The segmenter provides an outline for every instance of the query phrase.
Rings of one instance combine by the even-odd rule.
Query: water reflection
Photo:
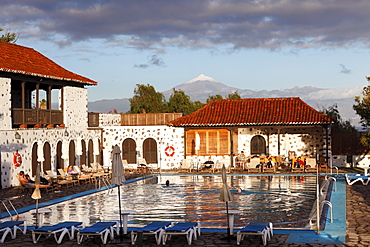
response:
[[[225,209],[225,204],[218,199],[222,183],[221,176],[217,175],[204,176],[200,175],[192,176],[161,176],[150,181],[141,181],[121,186],[121,197],[123,209],[134,209],[137,213],[131,217],[130,226],[141,226],[153,221],[198,221],[202,223],[202,227],[226,227],[226,216],[219,212]],[[242,210],[241,214],[235,216],[235,227],[242,226],[247,222],[271,222],[276,223],[297,221],[308,218],[315,199],[315,177],[301,176],[251,176],[245,175],[241,176],[233,175],[228,178],[231,189],[241,188],[249,193],[234,194],[234,200],[229,203],[229,209]],[[50,207],[52,211],[50,214],[45,215],[45,222],[50,225],[57,222],[70,220],[83,221],[88,226],[98,221],[111,220],[119,220],[118,216],[114,211],[118,211],[117,188],[112,192],[106,191],[68,201],[64,203],[57,204]],[[24,214],[25,219],[29,222],[33,222],[31,214]],[[165,186],[166,179],[170,181],[170,186]]]

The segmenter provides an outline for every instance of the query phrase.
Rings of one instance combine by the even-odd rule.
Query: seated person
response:
[[[83,174],[77,174],[79,173],[75,171],[72,165],[70,165],[67,167],[67,171],[68,175],[78,175],[78,178],[89,178],[93,175]]]
[[[204,163],[202,167],[203,168],[207,168],[205,169],[213,168],[211,167],[215,164],[214,163],[211,158],[210,156],[206,162],[204,162]]]
[[[271,157],[269,159],[268,157],[268,162],[266,164],[266,168],[273,168],[275,164]]]
[[[28,180],[25,174],[24,175],[24,171],[20,171],[18,175],[17,176],[18,179],[20,183],[23,187],[31,188],[35,188],[35,182],[29,179]],[[40,184],[39,187],[41,188],[50,187],[50,183],[46,184],[48,185]],[[29,176],[27,177],[29,178]]]
[[[304,168],[304,161],[300,158],[302,157],[298,157],[296,161],[295,162],[293,167],[296,168]]]
[[[239,153],[236,159],[237,163],[238,168],[239,167],[243,167],[247,160],[247,158],[244,153],[244,151],[241,151],[240,155]]]

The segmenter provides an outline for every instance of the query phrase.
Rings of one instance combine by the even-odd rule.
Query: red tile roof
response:
[[[297,97],[290,97],[288,98],[258,98],[236,99],[219,99],[213,100],[198,110],[190,114],[174,120],[168,123],[169,126],[184,127],[190,126],[199,127],[240,126],[251,126],[256,125],[260,126],[277,125],[315,125],[335,122],[334,120],[314,109]]]
[[[26,47],[11,43],[4,42],[0,42],[0,71],[12,73],[48,78],[66,81],[71,81],[80,83],[88,85],[97,85],[97,82],[69,71],[63,68],[51,60],[40,53],[31,48]]]

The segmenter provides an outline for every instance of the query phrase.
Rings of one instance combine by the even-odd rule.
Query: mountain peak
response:
[[[210,77],[203,74],[202,74],[197,77],[189,81],[184,83],[185,84],[189,84],[200,81],[205,81],[214,82],[218,83],[218,81]]]

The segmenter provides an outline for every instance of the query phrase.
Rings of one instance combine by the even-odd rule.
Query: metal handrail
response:
[[[1,200],[1,202],[9,215],[12,220],[13,220],[13,216],[14,217],[11,213],[11,212],[6,204],[6,202],[8,202],[10,206],[15,213],[16,214],[16,218],[19,218],[19,215],[17,211],[12,203],[9,199],[5,199]]]

